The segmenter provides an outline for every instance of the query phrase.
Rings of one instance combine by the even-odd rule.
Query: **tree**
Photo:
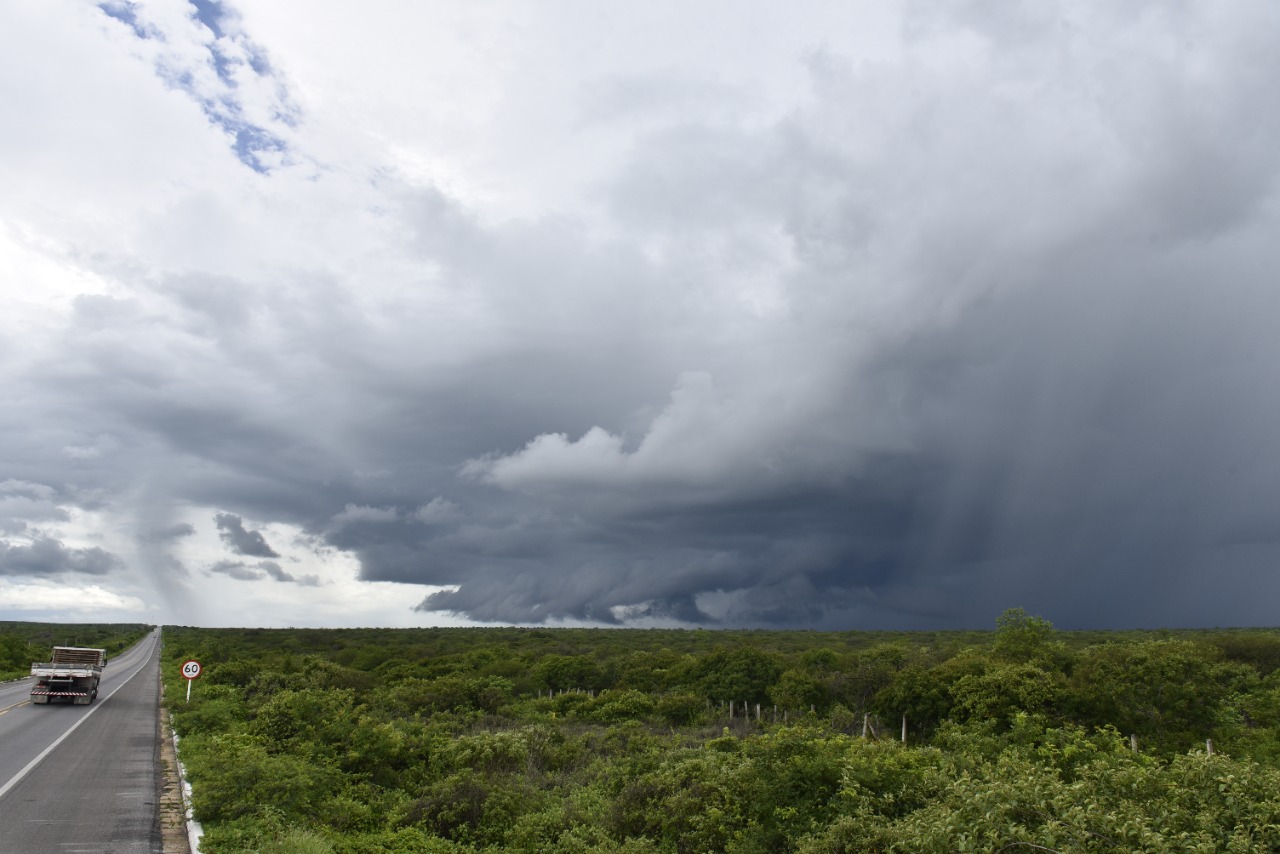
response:
[[[806,710],[812,705],[818,712],[825,712],[831,701],[831,695],[828,685],[822,680],[808,672],[792,668],[783,672],[778,682],[769,689],[769,696],[776,705],[789,709]]]
[[[1056,640],[1054,626],[1046,619],[1031,615],[1021,608],[1012,608],[1004,611],[997,619],[997,626],[992,652],[995,657],[1007,661],[1052,661],[1060,658],[1065,652],[1064,646]]]
[[[542,685],[552,690],[595,689],[603,687],[601,669],[592,657],[578,655],[545,655],[534,668],[534,675]]]
[[[769,689],[779,677],[782,669],[777,656],[762,651],[752,647],[743,646],[730,649],[718,649],[699,661],[697,668],[698,684],[705,696],[715,701],[767,702]]]
[[[974,720],[991,720],[1003,727],[1008,726],[1018,712],[1043,714],[1056,712],[1061,704],[1066,682],[1059,672],[1042,668],[1032,663],[1010,663],[1000,662],[988,667],[981,673],[963,676],[952,685],[951,690],[957,711]]]
[[[1078,709],[1089,723],[1096,725],[1110,724],[1127,733],[1136,733],[1168,749],[1183,749],[1212,735],[1227,700],[1253,674],[1247,666],[1221,661],[1218,650],[1182,640],[1163,640],[1094,646],[1081,653],[1072,672],[1071,687]]]
[[[875,695],[892,684],[897,675],[911,663],[905,645],[895,644],[881,644],[855,654],[844,668],[833,675],[831,685],[834,697],[859,715],[868,710]]]

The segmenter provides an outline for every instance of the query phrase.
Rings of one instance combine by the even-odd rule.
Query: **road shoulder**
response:
[[[160,690],[161,702],[157,717],[157,749],[158,755],[156,781],[157,789],[156,799],[163,854],[192,854],[188,836],[185,807],[175,746],[167,709],[164,703],[163,683]]]

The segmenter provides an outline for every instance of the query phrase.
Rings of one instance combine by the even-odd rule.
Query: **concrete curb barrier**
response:
[[[186,778],[185,768],[178,754],[179,737],[172,726],[172,719],[170,714],[169,719],[169,728],[175,752],[176,762],[186,820],[187,834],[192,854],[200,854],[200,841],[203,831],[199,822],[194,819],[191,805],[192,789]]]

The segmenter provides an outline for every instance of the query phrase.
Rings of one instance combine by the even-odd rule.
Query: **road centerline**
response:
[[[30,702],[29,698],[0,709],[0,715],[2,715],[17,707],[21,706]]]
[[[80,718],[0,788],[0,800],[35,768],[55,749],[117,693],[128,684],[146,667],[155,651],[154,640],[153,645],[144,658],[141,664],[109,694],[94,705]]]

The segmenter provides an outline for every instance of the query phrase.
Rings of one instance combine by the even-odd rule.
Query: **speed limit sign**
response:
[[[202,668],[199,662],[195,660],[188,660],[183,663],[181,670],[181,674],[187,681],[187,689],[186,702],[190,703],[191,687],[194,680],[200,676]]]

